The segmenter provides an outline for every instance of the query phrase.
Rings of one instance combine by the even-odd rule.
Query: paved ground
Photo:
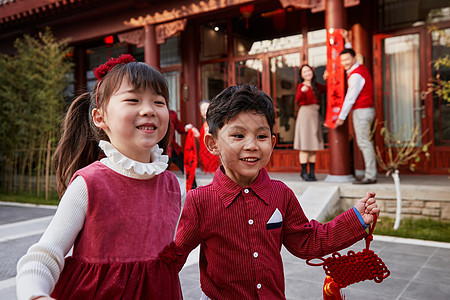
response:
[[[370,247],[376,252],[392,273],[381,285],[368,280],[351,286],[344,289],[347,299],[373,299],[420,300],[424,299],[431,300],[450,299],[450,244],[376,236]],[[54,213],[55,207],[42,207],[15,205],[0,202],[0,299],[4,300],[15,299],[15,267],[18,260],[26,251],[28,247],[37,241]],[[310,267],[302,260],[294,257],[283,248],[282,253],[284,262],[286,285],[286,299],[322,299],[321,292],[325,273],[321,267]],[[184,298],[188,300],[196,300],[200,298],[199,275],[197,260],[197,253],[193,253],[180,274]],[[364,248],[364,243],[360,242],[340,253],[345,255],[349,249],[359,252]],[[417,180],[423,185],[423,180]]]

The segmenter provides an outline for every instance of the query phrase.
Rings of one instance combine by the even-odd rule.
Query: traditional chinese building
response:
[[[10,54],[14,52],[13,41],[24,34],[32,35],[49,26],[56,37],[67,39],[73,48],[74,70],[71,87],[68,91],[70,97],[93,88],[95,81],[92,69],[112,57],[127,52],[161,70],[169,82],[171,108],[177,111],[182,121],[201,126],[198,104],[202,99],[210,99],[230,84],[250,83],[258,86],[274,99],[277,113],[276,133],[277,141],[272,159],[267,168],[271,171],[299,171],[298,151],[293,150],[294,129],[296,114],[295,94],[299,67],[306,62],[315,68],[316,76],[320,82],[327,62],[328,33],[335,29],[344,28],[351,31],[352,42],[360,60],[366,65],[373,76],[377,118],[380,122],[385,121],[391,131],[401,136],[417,127],[423,135],[422,144],[430,142],[431,161],[419,161],[416,173],[448,174],[450,166],[450,106],[434,94],[426,93],[429,84],[438,73],[433,63],[439,57],[449,53],[448,43],[429,31],[430,24],[450,33],[450,4],[444,0],[174,0],[120,0],[0,0],[0,52]],[[327,148],[318,154],[316,171],[338,175],[352,174],[362,168],[362,157],[353,142],[352,129],[345,126],[340,130],[323,129]],[[375,143],[382,150],[385,146],[378,130],[375,135]],[[450,71],[440,69],[440,79],[448,80]],[[321,112],[325,117],[326,100],[324,96]]]

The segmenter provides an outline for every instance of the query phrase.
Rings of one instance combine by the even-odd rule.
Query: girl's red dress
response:
[[[88,191],[88,206],[85,224],[75,241],[72,256],[67,258],[61,275],[52,294],[57,299],[163,299],[182,299],[178,273],[175,264],[166,264],[158,259],[158,254],[173,240],[181,208],[181,195],[178,181],[173,173],[166,171],[150,179],[142,180],[124,176],[112,170],[99,162],[94,163],[76,172],[74,178],[79,175],[85,179]]]

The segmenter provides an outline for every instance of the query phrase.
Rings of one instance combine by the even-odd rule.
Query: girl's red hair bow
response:
[[[101,81],[114,66],[118,64],[124,64],[135,61],[134,57],[132,55],[128,54],[124,54],[116,58],[111,58],[105,63],[96,68],[94,68],[94,74],[96,78],[100,81]]]

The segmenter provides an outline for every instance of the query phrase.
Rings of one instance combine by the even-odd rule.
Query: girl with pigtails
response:
[[[94,69],[98,81],[94,91],[80,96],[71,104],[64,121],[61,138],[56,150],[54,158],[57,168],[58,192],[62,197],[55,215],[40,240],[29,248],[28,252],[19,261],[17,267],[17,297],[21,299],[182,299],[175,259],[176,255],[173,240],[185,192],[174,174],[166,170],[168,159],[166,154],[169,141],[169,97],[166,82],[160,73],[146,64],[134,61],[132,55],[123,55]],[[72,247],[72,254],[66,257]]]

